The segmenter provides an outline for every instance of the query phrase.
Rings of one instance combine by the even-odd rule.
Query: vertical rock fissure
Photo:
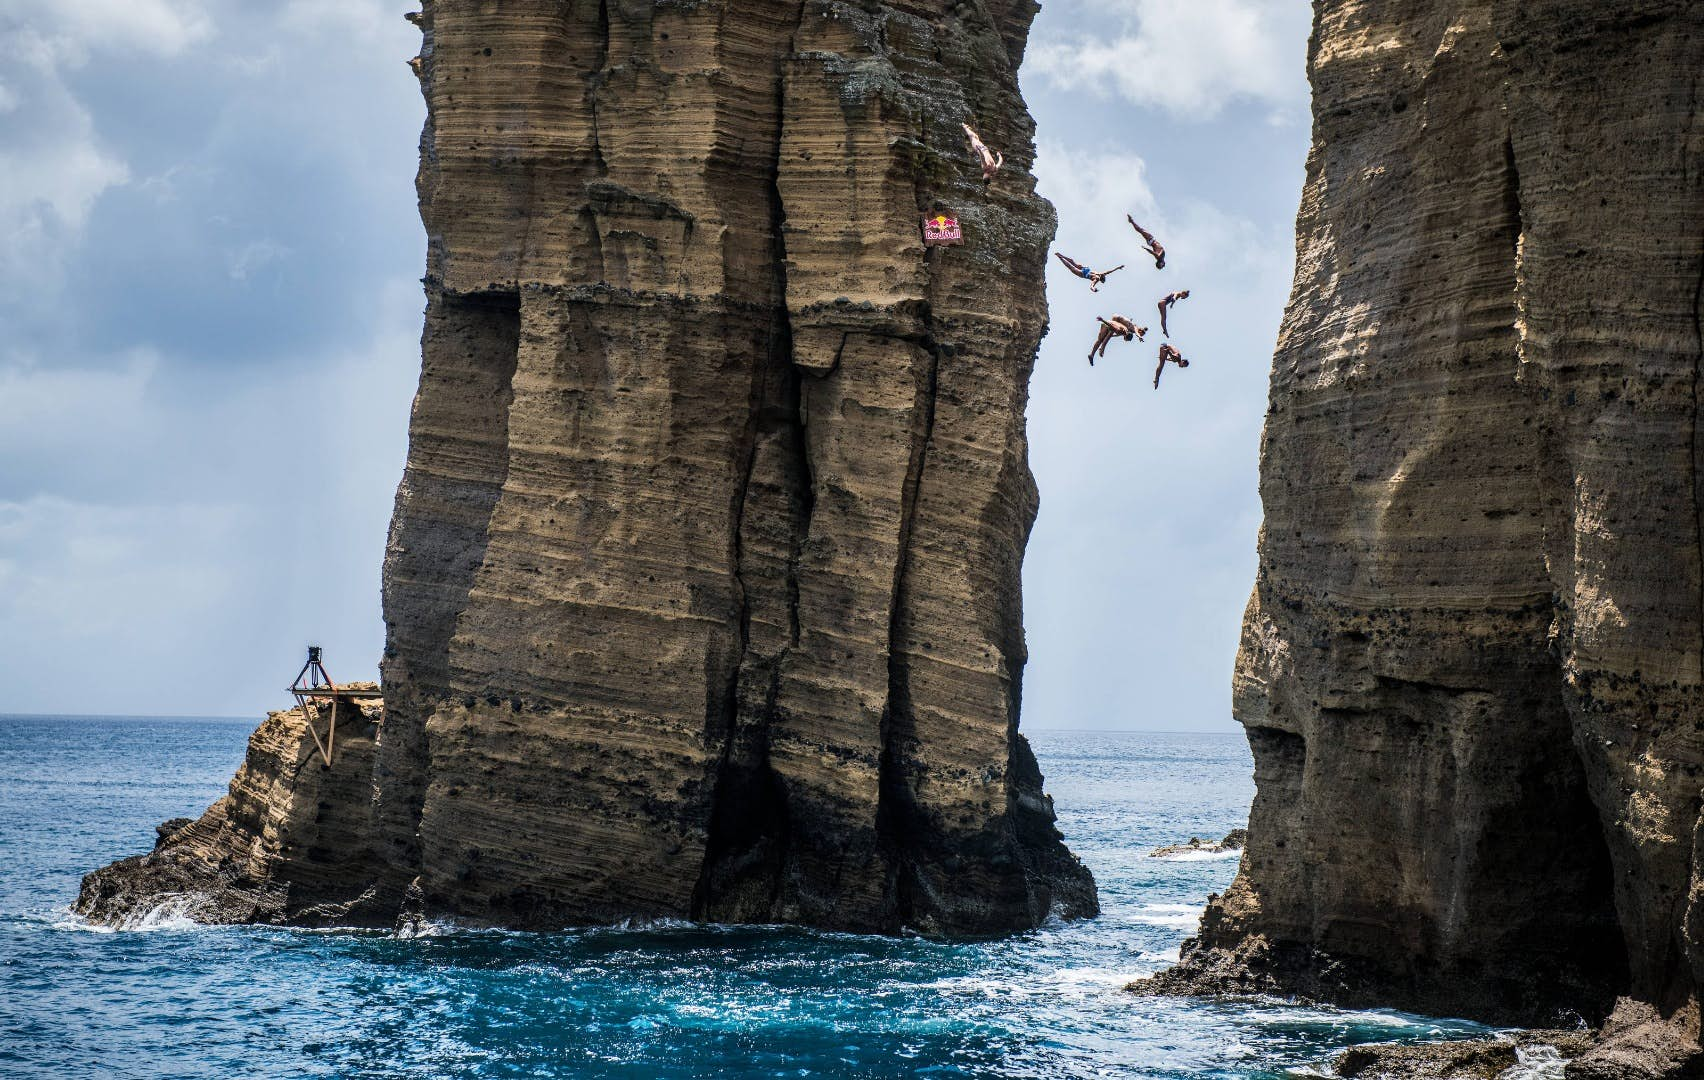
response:
[[[900,925],[912,916],[910,834],[916,811],[906,771],[914,729],[909,679],[909,660],[903,649],[903,631],[909,606],[908,583],[917,506],[934,428],[941,348],[931,333],[923,343],[930,361],[921,388],[924,408],[923,423],[915,443],[903,492],[894,581],[891,593],[888,638],[888,692],[880,723],[878,773],[877,839],[888,858],[890,916]],[[926,308],[923,321],[928,325],[932,314]]]
[[[1513,241],[1514,264],[1512,271],[1516,289],[1515,304],[1518,319],[1519,303],[1519,255],[1525,228],[1520,190],[1519,170],[1514,148],[1512,132],[1506,132],[1503,146],[1504,162],[1504,202]]]
[[[789,825],[786,802],[769,760],[769,735],[779,694],[780,674],[788,652],[799,640],[797,567],[810,516],[809,464],[800,419],[800,374],[792,363],[792,336],[787,304],[786,256],[784,235],[785,209],[779,186],[785,118],[785,66],[794,50],[791,38],[786,54],[778,58],[773,83],[774,130],[766,186],[770,239],[771,303],[769,329],[762,355],[755,360],[745,429],[739,451],[743,459],[731,522],[731,563],[739,626],[739,646],[725,680],[719,721],[721,749],[710,798],[709,833],[692,902],[692,918],[710,918],[716,913],[718,870],[758,848],[785,852]],[[789,492],[790,538],[786,575],[789,638],[778,655],[762,663],[768,668],[762,714],[747,719],[753,735],[752,745],[741,747],[740,688],[743,674],[755,664],[750,654],[751,613],[744,575],[746,554],[743,537],[746,504],[764,424],[778,380],[789,460],[783,468],[783,479],[799,475],[806,477],[802,499]],[[736,814],[728,804],[736,771],[747,771],[756,779],[755,790],[742,790],[738,796],[752,803]],[[775,909],[781,890],[781,874],[774,872],[768,885],[768,908]],[[802,2],[795,13],[793,37],[803,16]],[[743,748],[752,760],[739,759]]]
[[[1694,344],[1693,355],[1693,411],[1690,432],[1690,455],[1693,467],[1694,505],[1693,509],[1695,554],[1698,560],[1699,648],[1699,684],[1704,688],[1704,466],[1700,459],[1699,428],[1701,411],[1704,407],[1704,237],[1700,237],[1692,310]],[[1696,126],[1699,114],[1698,106],[1700,77],[1696,71],[1692,79],[1689,109],[1689,126]],[[1689,177],[1688,188],[1693,188],[1697,182]],[[1696,158],[1689,154],[1686,159],[1690,165]],[[1694,137],[1689,129],[1688,140]]]
[[[774,662],[765,699],[759,767],[769,811],[766,815],[774,856],[767,900],[768,918],[778,918],[785,889],[785,869],[792,844],[792,818],[783,780],[775,770],[770,755],[770,729],[775,722],[782,671],[792,650],[800,645],[801,635],[799,565],[815,511],[815,487],[803,415],[803,373],[793,361],[794,346],[788,292],[785,202],[779,186],[786,133],[787,71],[796,54],[806,4],[801,0],[795,5],[785,50],[777,62],[773,87],[776,122],[774,149],[767,181],[779,360],[785,371],[785,399],[790,461],[787,474],[796,485],[788,502],[792,525],[785,571],[788,638]]]
[[[793,361],[793,338],[788,296],[787,253],[785,232],[786,206],[780,191],[781,157],[786,125],[786,88],[787,68],[797,54],[800,29],[804,20],[805,2],[797,2],[784,56],[780,58],[773,87],[777,122],[776,139],[768,182],[779,338],[787,366],[786,401],[792,439],[789,449],[799,485],[800,502],[794,525],[786,571],[789,630],[789,648],[798,646],[801,637],[798,563],[815,513],[815,485],[802,413],[803,373]]]
[[[753,368],[746,426],[736,449],[738,475],[729,516],[729,546],[730,590],[736,623],[738,645],[726,662],[718,695],[709,700],[706,719],[706,742],[720,742],[719,758],[709,795],[708,834],[691,905],[693,919],[704,918],[712,899],[712,877],[715,868],[726,855],[730,840],[721,803],[725,799],[734,760],[739,712],[739,686],[749,647],[751,611],[743,572],[744,548],[742,535],[747,501],[755,463],[759,424],[773,352],[772,348]]]

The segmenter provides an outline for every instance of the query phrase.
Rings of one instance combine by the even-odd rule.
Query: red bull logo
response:
[[[957,219],[943,213],[923,217],[923,237],[926,246],[957,245],[963,242],[961,229]]]

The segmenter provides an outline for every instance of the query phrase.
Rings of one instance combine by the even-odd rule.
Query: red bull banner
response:
[[[938,213],[923,217],[923,238],[926,246],[958,245],[963,243],[960,225],[956,218]]]

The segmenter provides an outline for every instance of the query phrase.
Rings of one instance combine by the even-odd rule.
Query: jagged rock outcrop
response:
[[[1333,1060],[1331,1075],[1352,1080],[1505,1080],[1539,1080],[1560,1076],[1563,1063],[1589,1049],[1590,1034],[1581,1030],[1517,1031],[1483,1039],[1453,1041],[1365,1044],[1344,1051]]]
[[[1704,67],[1704,6],[1675,0],[1321,0],[1310,53],[1316,130],[1300,217],[1296,284],[1277,348],[1263,448],[1261,559],[1236,673],[1235,708],[1254,749],[1258,790],[1238,880],[1209,910],[1181,965],[1157,984],[1175,989],[1259,988],[1537,1023],[1570,1009],[1597,1020],[1620,998],[1618,1029],[1645,1015],[1640,1038],[1678,1063],[1696,1051],[1698,983],[1704,975],[1704,894],[1695,853],[1704,757],[1700,523],[1700,291],[1704,278],[1704,139],[1698,87]],[[1614,1071],[1605,1048],[1570,1066],[1570,1076],[1652,1075]]]
[[[128,858],[85,876],[76,909],[95,922],[131,926],[153,915],[184,917],[207,923],[367,921],[374,913],[375,894],[350,884],[368,876],[371,784],[382,706],[376,702],[339,701],[310,704],[311,717],[298,708],[272,712],[250,737],[245,759],[224,795],[197,820],[178,818],[161,825],[153,852]],[[308,725],[311,721],[322,740],[331,728],[331,710],[337,713],[331,765],[327,766]],[[375,684],[352,683],[348,689],[373,689]]]
[[[416,67],[429,107],[418,188],[428,241],[423,371],[385,565],[385,718],[374,765],[369,870],[346,885],[429,913],[526,926],[665,916],[881,930],[1002,931],[1096,910],[1092,879],[1062,845],[1034,757],[1017,730],[1023,644],[1018,573],[1037,498],[1025,457],[1026,388],[1045,314],[1041,273],[1054,218],[1029,177],[1033,129],[1014,78],[1035,5],[997,0],[920,6],[833,1],[434,0],[417,18],[425,44]],[[959,130],[965,120],[1006,153],[1007,168],[986,192]],[[924,250],[921,216],[954,211],[968,242]]]
[[[1191,837],[1187,842],[1165,845],[1151,851],[1148,857],[1162,859],[1184,857],[1195,855],[1224,854],[1241,850],[1246,842],[1246,829],[1232,829],[1226,836],[1217,840],[1204,840],[1199,837]]]

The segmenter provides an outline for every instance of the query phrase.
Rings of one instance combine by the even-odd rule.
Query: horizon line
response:
[[[14,712],[0,711],[0,720],[18,719],[91,720],[165,720],[254,722],[254,717],[222,714],[130,714],[31,712]],[[1240,734],[1240,730],[1111,727],[1107,728],[1087,727],[1045,727],[1020,728],[1020,733],[1062,732],[1066,733],[1137,734],[1172,734],[1189,735],[1212,734]]]

